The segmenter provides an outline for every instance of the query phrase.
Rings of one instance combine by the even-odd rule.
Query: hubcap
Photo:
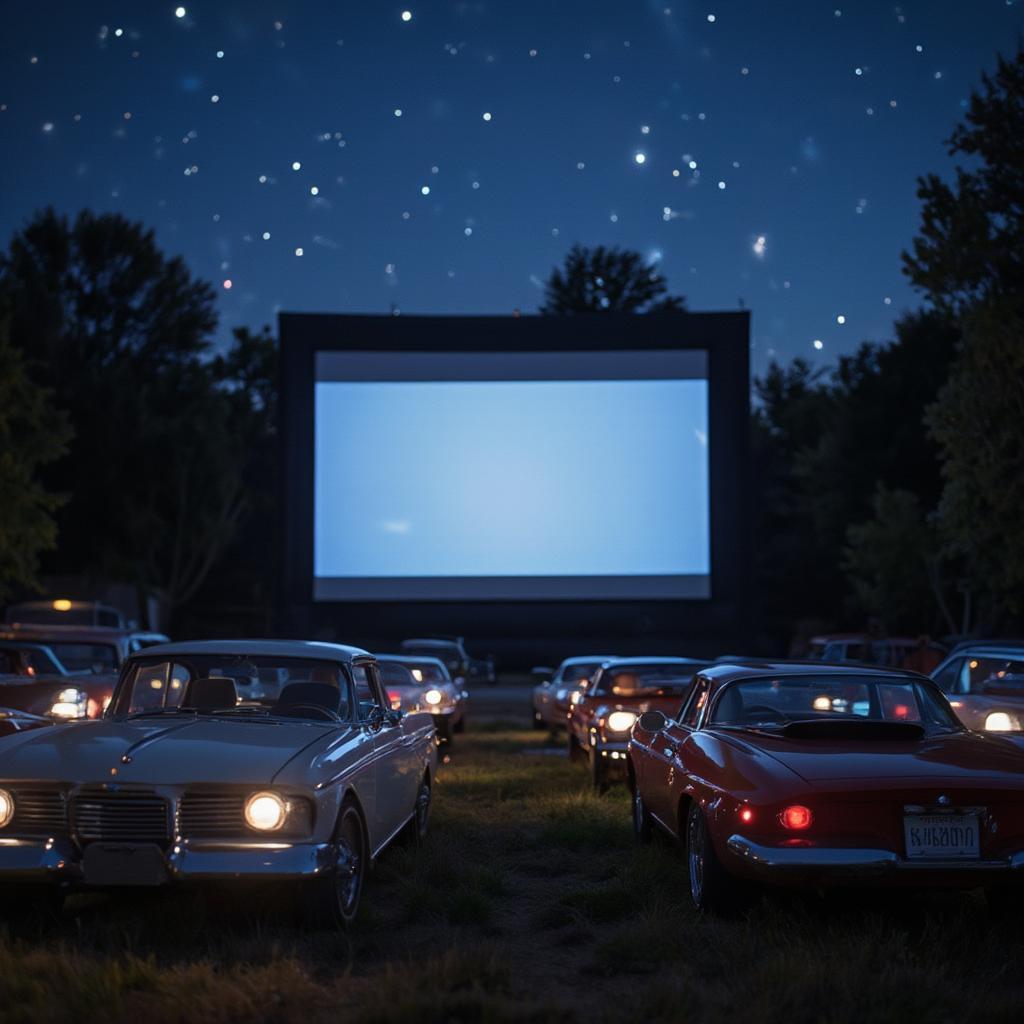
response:
[[[688,832],[688,856],[691,892],[694,903],[699,906],[702,898],[704,871],[704,835],[700,820],[696,813],[690,816]]]
[[[350,814],[343,822],[337,846],[338,847],[335,876],[335,882],[339,903],[343,912],[348,915],[353,912],[358,901],[361,882],[361,847],[359,827]]]

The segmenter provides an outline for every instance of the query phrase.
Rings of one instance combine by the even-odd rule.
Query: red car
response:
[[[628,766],[637,839],[647,842],[655,824],[683,842],[687,857],[691,898],[698,908],[717,912],[738,908],[749,898],[752,882],[814,888],[859,884],[967,888],[985,886],[1001,905],[1024,901],[1024,752],[1005,739],[976,735],[963,728],[940,689],[924,676],[891,670],[807,664],[718,665],[698,674],[684,709],[673,719],[653,710],[640,717],[629,741]]]
[[[688,693],[694,674],[707,662],[681,657],[634,657],[613,659],[604,663],[593,676],[590,684],[574,694],[568,720],[568,752],[571,760],[587,759],[592,781],[597,792],[604,792],[612,774],[623,774],[630,731],[639,715],[653,709],[675,716]]]

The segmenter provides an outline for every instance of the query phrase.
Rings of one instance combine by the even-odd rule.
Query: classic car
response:
[[[98,717],[110,699],[116,679],[116,673],[97,675],[87,671],[70,672],[48,646],[21,640],[0,640],[0,707],[24,711],[34,715],[49,716],[60,719]]]
[[[545,677],[544,681],[534,687],[532,694],[534,729],[566,730],[572,694],[584,688],[597,670],[604,662],[612,659],[616,655],[586,655],[567,658],[556,669],[537,667],[532,670],[532,675]]]
[[[685,848],[691,899],[700,910],[729,911],[742,908],[759,883],[813,889],[862,885],[971,888],[984,885],[998,904],[1021,901],[1024,879],[1024,752],[1004,739],[970,732],[959,722],[941,691],[926,677],[902,671],[856,667],[765,663],[715,666],[698,673],[688,700],[676,717],[652,710],[639,717],[630,739],[627,765],[633,798],[633,824],[638,841],[648,842],[655,826],[680,840]]]
[[[158,644],[166,643],[169,639],[164,634],[146,631],[99,626],[90,626],[17,623],[0,626],[0,639],[43,644],[50,649],[69,672],[116,673],[130,654]]]
[[[444,637],[442,638],[420,638],[403,640],[400,644],[400,651],[404,655],[435,657],[444,662],[455,682],[466,684],[477,682],[493,684],[497,681],[494,661],[492,657],[481,659],[472,657],[467,651],[463,637]]]
[[[947,651],[946,647],[926,637],[875,637],[865,633],[849,633],[845,634],[828,634],[811,637],[807,658],[834,663],[852,663],[876,665],[897,668],[912,668],[925,674],[940,661]]]
[[[587,689],[578,691],[568,718],[568,751],[570,760],[587,759],[592,783],[598,792],[604,792],[612,776],[624,776],[626,756],[630,732],[639,715],[654,708],[675,715],[687,695],[694,675],[707,662],[683,657],[635,657],[614,659],[600,666]]]
[[[968,728],[980,731],[1011,733],[1024,733],[1024,641],[976,641],[959,644],[931,675],[934,682],[947,694],[956,713]]]
[[[100,720],[59,724],[0,738],[0,885],[6,888],[0,913],[33,903],[61,900],[67,890],[205,882],[290,883],[311,923],[348,925],[354,918],[369,864],[401,833],[417,839],[425,833],[437,761],[433,722],[428,715],[405,715],[388,707],[375,659],[363,650],[327,643],[270,640],[175,643],[136,652],[124,664],[110,707]]]
[[[391,708],[396,710],[428,712],[432,717],[441,742],[450,742],[454,733],[461,733],[465,729],[467,691],[453,681],[444,663],[437,658],[383,654],[377,654],[383,682]]]

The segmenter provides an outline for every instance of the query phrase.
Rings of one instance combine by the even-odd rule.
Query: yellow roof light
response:
[[[61,612],[71,611],[72,603],[69,599],[57,599],[53,601],[52,606],[54,610]]]

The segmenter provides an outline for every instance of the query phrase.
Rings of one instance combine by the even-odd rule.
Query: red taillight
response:
[[[747,807],[743,807],[739,812],[739,817],[742,823],[749,824],[754,819],[754,814],[751,808]]]
[[[799,805],[792,805],[785,808],[780,815],[780,820],[783,826],[790,830],[804,830],[810,827],[813,819],[811,810],[805,806]]]
[[[390,705],[393,710],[400,710],[401,706],[401,697],[400,693],[396,691],[388,690],[387,695]]]
[[[894,708],[894,714],[897,719],[906,719],[909,714],[909,707],[904,704],[897,704]]]

